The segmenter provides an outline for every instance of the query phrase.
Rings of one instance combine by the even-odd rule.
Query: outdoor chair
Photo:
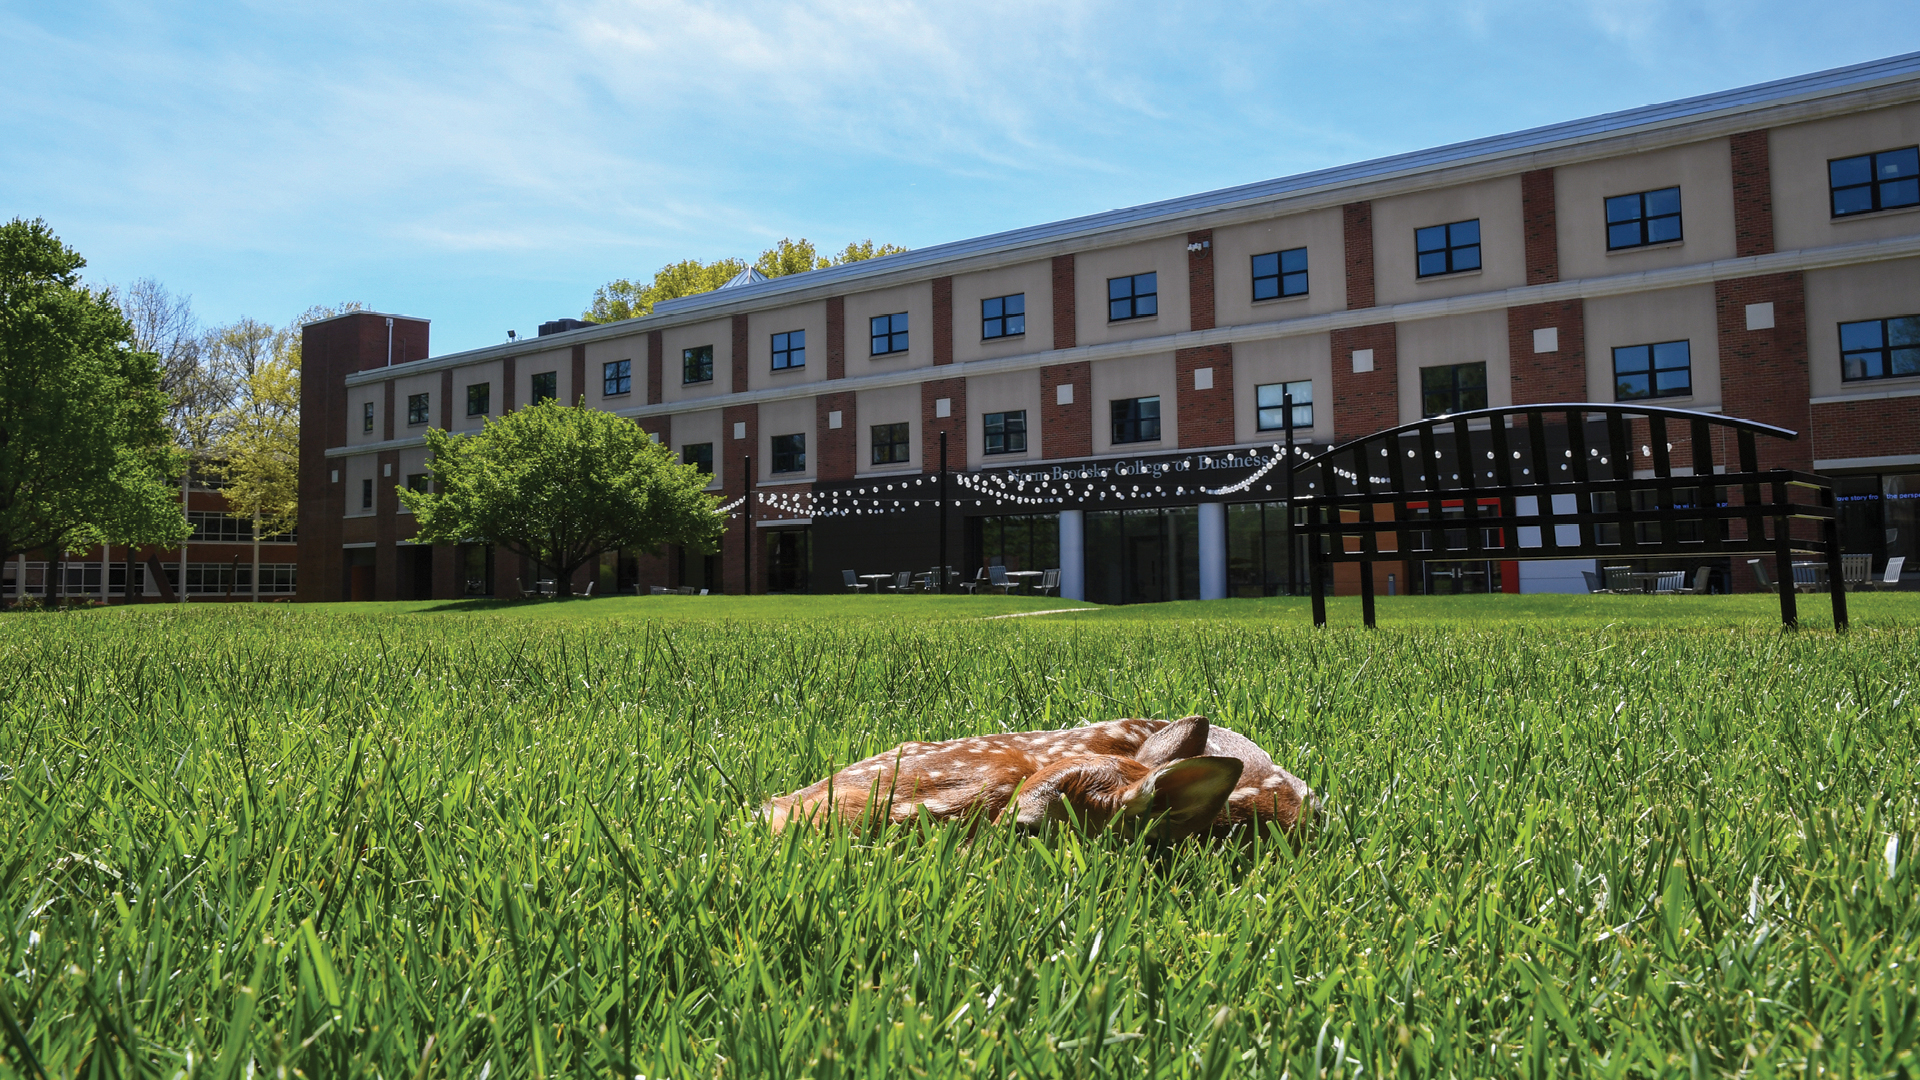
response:
[[[589,598],[593,596],[595,588],[597,584],[597,579],[589,582],[584,595]]]
[[[1810,593],[1816,591],[1821,587],[1821,583],[1817,575],[1814,564],[1805,562],[1794,562],[1791,567],[1795,592]]]
[[[1060,570],[1055,568],[1045,570],[1036,590],[1043,595],[1050,595],[1052,591],[1058,589],[1060,584]]]
[[[1603,594],[1609,591],[1604,587],[1598,573],[1594,571],[1581,570],[1589,594]]]
[[[1006,568],[1002,565],[993,565],[988,568],[989,574],[989,584],[993,587],[999,587],[1003,589],[1003,595],[1008,595],[1018,584],[1007,576]]]
[[[1905,561],[1905,555],[1888,559],[1883,578],[1873,584],[1879,588],[1886,588],[1898,586]]]
[[[1871,568],[1872,555],[1868,553],[1842,555],[1845,586],[1849,591],[1865,587],[1872,573]]]
[[[649,587],[649,591],[651,595],[664,595],[669,594],[672,590],[665,586],[656,586]]]
[[[959,587],[972,595],[977,595],[977,591],[986,581],[987,571],[983,566],[973,580],[960,582]]]
[[[1637,583],[1631,576],[1631,566],[1610,566],[1603,568],[1604,578],[1607,591],[1614,593],[1631,593],[1640,591]]]
[[[844,586],[851,591],[860,592],[868,589],[868,583],[859,581],[854,569],[845,569],[842,573]]]
[[[890,591],[903,595],[911,591],[911,582],[912,576],[911,571],[901,571],[896,574],[893,583],[890,587]]]
[[[1681,589],[1683,593],[1698,594],[1705,594],[1709,592],[1713,567],[1703,566],[1696,569],[1691,587]]]
[[[1764,564],[1758,559],[1748,559],[1747,563],[1762,590],[1770,592],[1775,591],[1775,586],[1765,568]]]
[[[696,591],[694,587],[688,586],[682,586],[677,591],[679,595],[691,596],[695,595]]]
[[[1660,572],[1655,583],[1655,593],[1659,595],[1676,595],[1682,592],[1685,578],[1684,571]]]

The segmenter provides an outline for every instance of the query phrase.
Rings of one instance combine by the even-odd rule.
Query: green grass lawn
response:
[[[1044,598],[612,598],[563,602],[163,608],[0,615],[0,1072],[20,1075],[419,1076],[1182,1076],[1911,1074],[1920,1033],[1914,834],[1920,822],[1920,600],[1884,593],[1856,598],[1852,633],[1823,630],[1824,597],[1802,598],[1806,629],[1783,634],[1771,598],[1483,597],[1382,599],[1380,632],[1358,631],[1357,601],[1334,600],[1332,633],[1312,630],[1305,600],[1235,601],[990,618],[1074,605]],[[1116,837],[1031,839],[929,826],[868,838],[831,830],[769,835],[749,817],[758,802],[899,741],[1198,711],[1253,737],[1326,797],[1328,820],[1310,835],[1160,851]]]

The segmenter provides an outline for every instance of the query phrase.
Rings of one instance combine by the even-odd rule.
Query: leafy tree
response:
[[[258,366],[244,381],[238,405],[234,407],[214,470],[223,478],[229,515],[251,521],[254,597],[259,597],[261,536],[288,533],[297,524],[300,372],[284,349]]]
[[[694,259],[669,264],[657,271],[650,282],[643,284],[621,278],[596,289],[592,303],[581,317],[601,324],[650,315],[655,305],[661,301],[708,292],[720,287],[750,265],[742,259],[724,258],[709,263]],[[785,238],[759,255],[751,266],[768,277],[778,277],[908,251],[892,244],[876,244],[871,239],[850,243],[832,259],[820,255],[811,240]]]
[[[189,532],[170,482],[183,464],[169,437],[161,357],[135,346],[134,330],[109,293],[89,290],[78,283],[84,259],[55,236],[43,221],[15,219],[0,227],[0,560],[36,549],[79,550],[96,543],[172,545]]]
[[[716,550],[724,527],[715,498],[704,490],[709,478],[696,467],[683,464],[630,420],[600,410],[563,407],[550,400],[514,410],[469,436],[429,428],[425,435],[433,455],[431,492],[400,490],[399,497],[418,522],[418,542],[439,544],[479,541],[502,547],[555,570],[560,595],[570,595],[573,572],[608,551],[626,548],[656,550],[662,543],[677,543],[707,554]]]

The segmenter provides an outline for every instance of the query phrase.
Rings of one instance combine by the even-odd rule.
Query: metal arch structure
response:
[[[1298,535],[1305,538],[1315,626],[1326,625],[1326,568],[1333,563],[1359,563],[1364,623],[1375,627],[1374,562],[1393,560],[1499,560],[1775,556],[1782,620],[1790,628],[1799,623],[1791,558],[1798,552],[1824,558],[1836,630],[1848,623],[1835,487],[1831,478],[1793,470],[1759,468],[1758,438],[1795,441],[1798,432],[1740,418],[1658,406],[1575,402],[1490,408],[1429,418],[1351,440],[1294,467],[1300,485]]]

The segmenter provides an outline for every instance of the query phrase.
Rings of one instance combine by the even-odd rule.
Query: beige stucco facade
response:
[[[1685,340],[1689,342],[1692,395],[1654,399],[1648,402],[1666,407],[1719,410],[1721,399],[1717,320],[1713,285],[1699,286],[1593,299],[1585,305],[1588,400],[1607,403],[1616,399],[1612,362],[1613,348]]]
[[[1190,324],[1186,242],[1184,235],[1083,252],[1076,256],[1075,290],[1077,345],[1092,345],[1162,335],[1186,330]],[[1157,315],[1111,322],[1107,317],[1109,279],[1149,272],[1157,274]]]
[[[1257,386],[1264,384],[1310,380],[1313,385],[1313,427],[1295,430],[1295,441],[1303,443],[1317,440],[1329,443],[1333,437],[1331,336],[1323,333],[1247,343],[1234,349],[1233,400],[1236,443],[1247,443],[1283,437],[1281,432],[1260,431],[1258,427]]]
[[[966,467],[972,469],[1039,459],[1041,450],[1041,422],[1042,404],[1039,372],[1031,370],[969,379],[967,386],[967,409],[968,453]],[[984,452],[984,415],[1001,412],[1024,411],[1026,426],[1026,450],[989,455]]]
[[[1486,363],[1488,408],[1512,404],[1508,338],[1505,312],[1493,311],[1402,323],[1398,328],[1397,350],[1400,423],[1409,423],[1422,418],[1421,368],[1481,362]]]
[[[959,363],[1010,356],[1052,348],[1053,305],[1050,261],[1033,261],[981,272],[955,275],[953,285],[954,323],[954,360]],[[981,302],[985,299],[1023,293],[1026,315],[1024,334],[993,339],[982,339]]]
[[[826,302],[821,301],[784,307],[750,314],[748,324],[747,390],[757,390],[823,381],[827,378]],[[772,339],[774,334],[796,331],[805,330],[805,367],[772,370]],[[721,382],[721,373],[716,369],[716,382]]]
[[[1898,209],[1836,219],[1831,214],[1828,161],[1920,144],[1920,102],[1867,112],[1774,129],[1769,134],[1776,245],[1781,251],[1911,235],[1920,230],[1920,208]]]
[[[1112,439],[1111,405],[1113,401],[1158,395],[1160,401],[1160,436],[1159,440],[1121,444],[1116,448],[1123,453],[1156,453],[1178,448],[1177,391],[1173,356],[1169,353],[1113,360],[1094,365],[1091,370],[1092,443],[1095,454],[1104,454],[1117,451]]]
[[[1342,310],[1346,307],[1342,211],[1338,208],[1330,208],[1258,222],[1228,226],[1213,231],[1216,325],[1240,325],[1281,320]],[[1306,295],[1257,301],[1252,300],[1252,258],[1256,255],[1303,247],[1308,248],[1308,291]]]
[[[1404,303],[1510,288],[1525,283],[1525,255],[1520,176],[1514,175],[1374,200],[1372,207],[1376,299],[1379,304]],[[1480,220],[1482,269],[1420,279],[1417,275],[1415,236],[1416,229],[1474,219]]]
[[[1920,314],[1920,258],[1808,271],[1805,277],[1809,363],[1812,393],[1815,398],[1855,394],[1879,394],[1902,391],[1920,391],[1920,377],[1845,381],[1841,361],[1838,326],[1842,323]]]
[[[1716,140],[1568,166],[1555,171],[1556,234],[1561,279],[1600,277],[1730,258],[1736,254],[1733,209],[1731,152],[1727,139]],[[1644,247],[1607,250],[1606,198],[1678,186],[1681,190],[1682,240]]]
[[[921,466],[921,409],[920,392],[918,386],[903,386],[863,391],[857,394],[856,456],[854,466],[856,474],[910,471],[917,471]],[[872,428],[877,424],[909,423],[909,462],[875,465],[872,461]]]
[[[848,295],[844,302],[846,325],[846,372],[851,378],[866,374],[932,366],[934,346],[931,288],[930,282]],[[873,355],[872,350],[871,320],[875,317],[905,312],[909,319],[908,351]],[[821,342],[821,364],[825,361],[825,338]]]

